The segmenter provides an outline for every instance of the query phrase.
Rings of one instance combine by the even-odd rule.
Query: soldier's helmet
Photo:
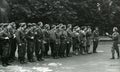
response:
[[[118,28],[117,27],[113,27],[113,31],[118,31]]]
[[[56,27],[56,25],[52,25],[51,28],[52,29]]]
[[[50,25],[49,24],[45,24],[44,27],[46,29],[50,29]]]
[[[66,25],[64,25],[60,28],[62,29],[66,29]]]
[[[43,22],[38,22],[38,24],[37,25],[42,27],[43,26]]]
[[[22,27],[26,26],[26,23],[21,23],[19,24],[21,28]]]
[[[32,25],[32,23],[28,23],[27,26],[27,27],[31,27]]]
[[[67,26],[68,28],[72,28],[72,24],[68,24]]]
[[[6,23],[4,23],[3,26],[5,28],[9,25]]]

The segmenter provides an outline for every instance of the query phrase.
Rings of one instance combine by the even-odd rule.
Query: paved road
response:
[[[113,43],[107,42],[104,42],[100,43],[100,44],[98,48],[98,53],[94,54],[86,55],[75,56],[67,58],[57,59],[56,60],[51,58],[47,59],[46,58],[44,62],[43,62],[27,63],[29,64],[22,65],[16,62],[17,63],[15,63],[11,66],[9,66],[5,68],[0,65],[0,72],[120,72],[120,59],[110,60],[111,55],[110,52],[111,44]]]

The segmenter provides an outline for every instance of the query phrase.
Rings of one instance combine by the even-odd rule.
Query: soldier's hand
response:
[[[17,35],[13,34],[13,37],[16,38],[16,36]]]
[[[31,37],[31,39],[34,39],[34,37]]]
[[[7,37],[5,37],[5,39],[10,39]]]
[[[108,35],[110,34],[106,32],[106,35]]]

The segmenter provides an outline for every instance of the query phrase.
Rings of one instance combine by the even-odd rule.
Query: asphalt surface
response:
[[[74,56],[66,58],[55,59],[49,58],[45,59],[45,61],[41,62],[28,63],[23,65],[19,64],[18,62],[14,62],[11,66],[6,67],[2,67],[0,64],[0,72],[120,72],[120,59],[111,60],[110,57],[111,59],[111,51],[110,51],[112,43],[110,42],[101,42],[103,43],[99,43],[98,49],[98,53],[91,54],[87,55],[84,55]],[[92,46],[91,49],[92,51]]]

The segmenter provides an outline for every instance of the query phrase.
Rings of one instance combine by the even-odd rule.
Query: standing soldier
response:
[[[114,57],[115,54],[115,50],[116,51],[118,59],[119,59],[120,54],[119,53],[119,49],[118,45],[119,41],[119,36],[118,29],[119,28],[115,27],[113,29],[113,34],[111,35],[110,36],[107,32],[106,34],[113,39],[113,45],[111,50],[112,54],[112,58],[110,59],[115,59],[115,55]]]
[[[2,59],[1,57],[2,61],[2,65],[5,66],[10,65],[8,62],[9,58],[9,54],[10,44],[10,40],[11,36],[9,32],[7,26],[9,25],[7,24],[3,24],[3,29],[0,33],[0,37],[2,44]]]
[[[45,51],[44,55],[45,57],[49,56],[48,53],[49,49],[50,39],[49,41],[50,37],[49,31],[50,27],[49,24],[46,24],[44,27],[43,33],[44,35],[44,43]]]
[[[56,35],[55,44],[54,53],[53,51],[54,55],[54,58],[57,59],[58,57],[60,46],[60,31],[59,26],[60,25],[56,26],[55,35]]]
[[[2,51],[2,39],[0,37],[0,59],[1,61]],[[0,23],[0,34],[2,32],[3,28],[3,23]]]
[[[16,37],[18,46],[18,58],[21,64],[27,63],[25,61],[26,47],[26,34],[25,33],[26,23],[20,23],[20,27],[18,29],[16,33]]]
[[[66,56],[69,57],[70,55],[70,51],[72,44],[72,25],[70,24],[68,24],[68,27],[66,31],[67,31],[67,42],[66,46],[67,44],[66,49]]]
[[[16,24],[13,22],[8,25],[10,25],[9,28],[10,26],[9,30],[12,37],[11,36],[10,43],[10,49],[11,47],[10,52],[10,58],[9,56],[10,60],[10,61],[14,61],[16,57],[15,58],[16,46],[16,38],[15,34],[16,30]]]
[[[42,22],[38,22],[38,24],[35,31],[35,54],[37,58],[38,61],[43,61],[44,59],[43,60],[44,48],[43,40],[44,38],[42,29],[43,23]]]
[[[35,37],[34,31],[33,24],[30,23],[28,24],[29,28],[28,27],[26,35],[27,43],[27,55],[29,62],[34,62],[34,58],[32,57],[35,55],[33,55],[35,48],[34,50],[35,46],[35,42],[34,35]]]
[[[55,44],[56,36],[55,32],[56,30],[56,26],[54,25],[51,26],[50,35],[50,43],[51,53],[51,57],[52,55],[54,59],[55,56]]]
[[[93,53],[97,53],[96,48],[97,50],[99,39],[99,33],[98,28],[97,26],[93,32]]]
[[[92,35],[91,28],[88,26],[86,33],[86,41],[87,39],[86,44],[86,51],[89,55],[89,53],[91,42],[91,37]]]
[[[63,25],[61,27],[62,31],[61,29],[60,42],[60,47],[59,51],[60,53],[60,57],[65,57],[66,44],[66,39],[67,35],[66,31],[66,27],[67,26]]]

